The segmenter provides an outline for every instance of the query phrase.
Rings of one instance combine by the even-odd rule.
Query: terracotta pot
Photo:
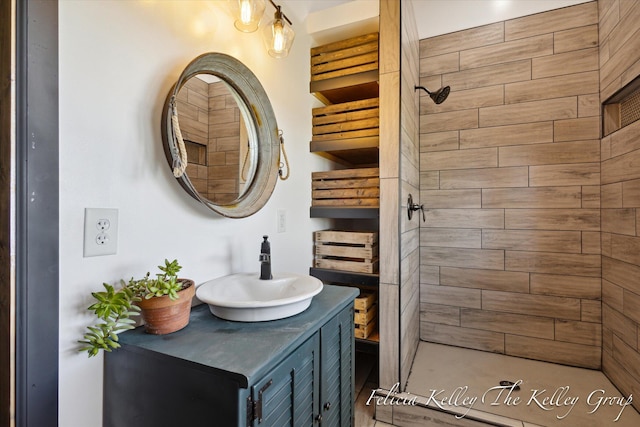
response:
[[[155,297],[148,299],[144,299],[136,304],[140,305],[142,318],[145,323],[145,330],[147,333],[159,335],[175,332],[185,327],[189,322],[191,307],[191,300],[195,293],[195,284],[193,280],[185,279],[178,279],[179,281],[188,283],[187,287],[178,292],[179,298],[174,301],[167,296]]]

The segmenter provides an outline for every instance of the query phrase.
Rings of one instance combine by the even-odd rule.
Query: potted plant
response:
[[[120,289],[103,282],[105,290],[100,292],[93,292],[92,295],[96,301],[87,308],[99,318],[98,323],[88,327],[83,340],[78,341],[83,345],[79,351],[87,351],[90,357],[98,354],[100,350],[110,351],[119,347],[117,332],[135,328],[135,321],[130,317],[142,314],[146,332],[153,334],[166,334],[177,331],[185,327],[189,321],[192,297],[195,293],[195,284],[192,280],[178,278],[177,274],[181,268],[177,260],[169,261],[165,259],[165,264],[158,267],[161,272],[152,277],[149,271],[141,280],[132,278],[127,282],[120,280],[121,285]]]

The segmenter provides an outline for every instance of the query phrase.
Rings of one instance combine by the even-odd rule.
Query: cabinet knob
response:
[[[331,407],[331,403],[330,402],[326,402],[324,405],[324,410],[328,411],[328,409],[329,411]]]
[[[322,422],[322,418],[323,418],[321,414],[318,414],[315,419],[316,423],[320,423]]]

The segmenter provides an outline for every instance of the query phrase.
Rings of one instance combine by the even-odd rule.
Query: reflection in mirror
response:
[[[283,151],[284,162],[287,167],[287,176],[282,176],[279,171],[280,152],[283,141],[268,96],[256,76],[241,62],[226,54],[212,52],[200,55],[188,64],[168,93],[163,109],[161,122],[163,149],[169,166],[180,186],[191,196],[216,213],[231,218],[244,218],[258,212],[269,200],[279,176],[284,179],[289,175],[286,157]],[[225,89],[220,88],[211,77],[216,77]],[[210,105],[220,110],[220,114],[213,114]],[[188,148],[184,148],[183,138],[187,140]],[[198,181],[198,190],[192,181]]]
[[[253,130],[249,131],[246,124],[251,122],[243,103],[238,101],[238,96],[228,84],[212,74],[197,74],[187,80],[178,93],[176,100],[176,104],[180,128],[185,144],[188,161],[186,172],[193,186],[200,196],[216,204],[231,204],[243,195],[255,172],[256,156],[255,138],[250,139],[250,135],[256,134]]]

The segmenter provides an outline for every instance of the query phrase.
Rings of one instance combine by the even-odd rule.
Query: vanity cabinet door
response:
[[[346,308],[338,315],[322,327],[320,331],[321,339],[321,371],[320,390],[322,427],[341,427],[353,425],[354,375],[354,316],[353,305]]]
[[[319,333],[316,333],[275,368],[260,381],[250,388],[253,400],[252,406],[253,418],[249,424],[255,427],[308,427],[313,426],[319,413],[318,394],[319,387],[320,345]]]
[[[319,331],[296,350],[261,380],[251,387],[252,408],[247,408],[247,413],[252,413],[252,420],[246,425],[256,427],[308,427],[312,426],[331,427],[353,426],[354,370],[355,353],[354,355],[353,305],[347,307],[323,326]]]

